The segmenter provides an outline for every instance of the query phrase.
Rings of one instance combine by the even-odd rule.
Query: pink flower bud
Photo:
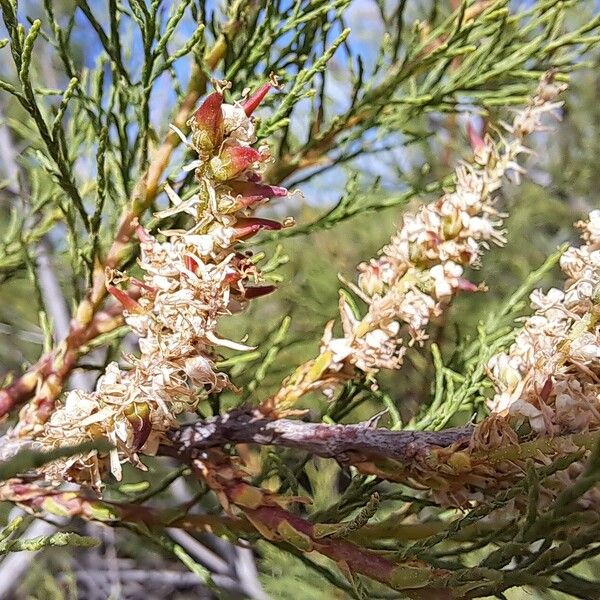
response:
[[[216,170],[213,165],[214,174],[217,179],[224,181],[231,179],[240,174],[254,164],[262,159],[262,155],[256,149],[245,146],[231,146],[224,148],[218,158],[219,159]]]
[[[261,86],[242,106],[247,116],[250,116],[256,109],[260,104],[269,91],[271,87],[271,83],[266,83]]]
[[[475,129],[472,123],[469,121],[467,124],[467,134],[472,148],[475,153],[478,153],[483,151],[485,147],[485,143],[483,138]]]
[[[288,192],[286,188],[277,186],[273,186],[246,181],[235,180],[227,183],[233,192],[241,197],[239,201],[240,207],[246,207],[267,198],[286,196]]]
[[[462,277],[457,277],[457,289],[464,291],[471,292],[475,292],[479,290],[479,287],[475,284],[469,281]]]
[[[281,223],[268,219],[253,217],[247,218],[239,218],[234,228],[237,230],[236,238],[240,240],[245,240],[262,230],[279,230],[283,227]]]
[[[137,236],[141,243],[151,242],[153,238],[150,235],[142,226],[138,226],[136,229]]]
[[[215,92],[208,96],[194,114],[193,121],[194,143],[203,150],[211,150],[216,147],[221,143],[223,135],[224,123],[222,110],[223,98],[222,94]]]

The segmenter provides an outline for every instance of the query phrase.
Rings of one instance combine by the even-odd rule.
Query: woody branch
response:
[[[359,454],[368,458],[388,458],[410,462],[417,455],[425,452],[432,447],[446,447],[469,442],[474,427],[468,426],[436,432],[420,431],[397,431],[371,428],[368,423],[348,425],[330,425],[285,419],[270,420],[265,418],[258,410],[233,410],[223,415],[188,425],[172,431],[169,437],[172,447],[164,447],[165,452],[192,456],[203,450],[228,444],[247,443],[278,446],[299,449],[312,455],[343,460],[349,454]]]

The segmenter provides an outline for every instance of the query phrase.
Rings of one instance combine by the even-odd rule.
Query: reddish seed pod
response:
[[[260,153],[254,148],[243,146],[232,146],[224,149],[219,157],[221,161],[221,168],[220,172],[215,174],[218,178],[224,181],[234,178],[250,167],[255,163],[260,161],[262,157]]]
[[[237,230],[236,238],[240,240],[245,240],[262,230],[270,230],[274,231],[282,229],[282,223],[268,219],[253,217],[247,218],[239,218],[235,226],[236,232]]]
[[[197,272],[198,268],[198,263],[194,260],[192,256],[188,255],[184,255],[184,264],[186,268],[190,271],[195,274]]]
[[[267,185],[260,183],[256,183],[252,181],[244,181],[237,180],[228,182],[228,184],[232,192],[241,196],[245,199],[255,199],[254,202],[268,198],[273,198],[287,196],[288,192],[286,188],[275,185]]]
[[[257,286],[246,288],[244,294],[244,299],[252,299],[264,296],[269,294],[273,292],[277,289],[275,285],[265,285],[263,286]]]
[[[243,206],[250,206],[264,199],[276,197],[282,197],[286,196],[288,192],[286,188],[277,186],[273,186],[247,181],[234,180],[227,183],[234,194],[241,196],[240,203]]]
[[[552,378],[550,375],[546,380],[539,394],[539,395],[543,402],[547,402],[553,387],[553,383]]]
[[[147,284],[141,280],[137,278],[129,277],[129,281],[131,284],[136,286],[149,292],[156,292],[156,288]]]
[[[131,426],[133,431],[133,435],[132,446],[135,451],[139,450],[147,440],[152,430],[152,425],[150,417],[150,408],[146,402],[131,404],[125,411],[125,415]]]

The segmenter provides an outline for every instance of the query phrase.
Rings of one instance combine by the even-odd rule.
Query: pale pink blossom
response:
[[[600,327],[597,316],[600,284],[600,263],[597,259],[597,245],[600,241],[597,226],[600,219],[600,211],[592,211],[589,220],[578,224],[585,244],[577,248],[570,248],[563,254],[560,264],[567,278],[563,290],[553,288],[544,294],[538,289],[531,294],[531,305],[535,312],[524,322],[523,327],[509,351],[493,357],[489,364],[489,370],[497,392],[487,405],[493,412],[517,419],[528,421],[533,430],[541,434],[569,433],[600,427]],[[516,366],[507,377],[506,365]]]
[[[286,409],[305,393],[319,388],[319,378],[329,391],[336,372],[343,381],[360,370],[371,379],[382,368],[400,368],[407,345],[419,343],[427,338],[427,328],[431,320],[440,315],[458,291],[475,291],[479,288],[462,276],[466,267],[478,267],[482,253],[492,244],[502,245],[506,240],[502,227],[504,215],[497,210],[494,192],[500,188],[506,175],[524,173],[517,160],[526,150],[523,138],[541,128],[541,116],[561,106],[554,100],[564,87],[552,83],[549,75],[543,78],[528,105],[517,113],[512,124],[505,126],[510,135],[496,143],[489,135],[482,139],[471,132],[475,156],[472,163],[460,163],[455,172],[456,186],[436,201],[422,206],[413,214],[405,215],[401,226],[377,257],[359,266],[358,285],[348,285],[368,306],[364,316],[355,315],[344,296],[340,302],[340,316],[343,332],[342,338],[335,338],[331,324],[322,339],[319,358],[300,367],[284,384],[278,393],[265,403],[269,410],[275,407]],[[319,365],[318,369],[309,368],[312,363]]]

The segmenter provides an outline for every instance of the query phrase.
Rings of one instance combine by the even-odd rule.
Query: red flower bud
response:
[[[268,219],[253,217],[247,218],[240,218],[234,227],[238,233],[236,234],[236,238],[242,240],[247,239],[262,230],[272,230],[274,231],[282,229],[282,223]]]
[[[125,310],[132,313],[137,313],[141,311],[141,305],[132,298],[125,292],[115,286],[107,285],[107,290],[117,301],[121,303]]]
[[[260,104],[269,91],[271,86],[270,82],[261,86],[242,106],[247,116],[250,116],[256,109]]]
[[[232,146],[224,149],[219,156],[220,162],[214,176],[224,182],[240,174],[254,164],[262,159],[261,154],[254,148],[243,146]]]
[[[223,97],[221,93],[215,92],[208,96],[194,114],[194,143],[204,150],[211,150],[219,145],[222,141],[224,124],[222,109]]]

